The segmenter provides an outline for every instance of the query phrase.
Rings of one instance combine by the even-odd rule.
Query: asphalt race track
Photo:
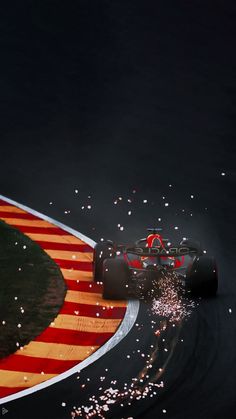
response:
[[[152,303],[141,302],[136,324],[127,336],[107,354],[74,376],[31,395],[2,405],[2,415],[8,419],[60,419],[86,417],[90,405],[106,405],[104,412],[105,419],[236,419],[236,271],[235,267],[236,161],[235,125],[236,115],[235,2],[212,2],[200,1],[188,3],[164,2],[105,2],[76,2],[70,7],[61,1],[40,2],[25,9],[20,3],[14,8],[7,4],[2,15],[2,76],[0,193],[51,217],[81,232],[96,242],[103,238],[121,242],[130,242],[146,235],[146,227],[161,226],[164,230],[163,234],[174,241],[187,237],[201,241],[204,249],[217,258],[220,282],[217,297],[209,300],[181,301],[178,310],[184,315],[170,320],[175,307],[171,296],[167,303],[168,311],[151,312]],[[116,402],[107,405],[107,395]]]
[[[120,408],[121,402],[115,403],[110,412],[106,412],[106,418],[120,418],[124,417],[151,418],[155,415],[173,418],[234,418],[235,398],[235,324],[234,320],[235,302],[231,267],[229,262],[233,256],[230,252],[230,248],[225,249],[217,246],[216,236],[212,230],[212,236],[215,240],[214,252],[217,256],[220,273],[220,286],[217,298],[201,301],[191,311],[189,318],[181,322],[175,322],[175,328],[170,324],[157,339],[154,332],[160,325],[164,317],[150,316],[150,304],[141,303],[140,309],[136,324],[126,338],[115,348],[99,360],[81,372],[53,386],[18,400],[3,405],[8,410],[7,417],[19,419],[35,417],[40,419],[69,417],[74,406],[83,406],[89,398],[102,392],[98,390],[98,383],[101,376],[103,389],[109,388],[113,380],[119,380],[114,387],[122,389],[125,383],[131,384],[132,378],[139,377],[145,366],[145,362],[141,355],[150,353],[150,346],[153,345],[155,350],[158,343],[157,357],[153,363],[153,371],[163,370],[157,383],[164,382],[164,386],[157,389],[155,397],[147,397],[130,405],[130,397],[124,399],[124,408]],[[227,241],[227,234],[230,230],[226,224],[224,236]],[[153,319],[156,323],[152,330]]]

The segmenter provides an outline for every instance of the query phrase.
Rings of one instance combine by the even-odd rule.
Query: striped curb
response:
[[[130,301],[127,308],[127,301],[102,300],[102,286],[93,282],[92,277],[92,266],[94,242],[81,234],[41,214],[0,195],[0,219],[20,231],[41,246],[46,253],[57,263],[63,275],[67,288],[64,302],[56,318],[43,332],[28,344],[11,355],[0,361],[0,404],[31,393],[61,380],[85,367],[105,353],[119,342],[130,330],[137,316],[139,306],[138,302]]]

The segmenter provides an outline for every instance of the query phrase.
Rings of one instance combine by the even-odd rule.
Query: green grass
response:
[[[63,278],[59,269],[49,256],[34,242],[17,230],[0,221],[0,359],[16,351],[19,347],[24,345],[41,333],[53,320],[56,316],[64,300],[66,288]]]

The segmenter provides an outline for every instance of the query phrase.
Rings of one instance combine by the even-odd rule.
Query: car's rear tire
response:
[[[124,260],[120,259],[106,259],[103,263],[103,298],[108,299],[116,299],[114,300],[123,299],[127,299],[129,294],[130,278],[131,276],[129,268],[127,264]]]
[[[218,286],[218,276],[216,262],[214,258],[206,256],[201,256],[195,258],[193,262],[188,268],[186,272],[186,288],[190,291],[192,295],[206,297],[215,296],[217,292]]]
[[[93,268],[93,277],[94,281],[103,281],[103,264],[104,260],[110,258],[114,258],[115,254],[115,252],[114,247],[112,242],[106,242],[104,243],[100,243],[96,244],[94,249]]]

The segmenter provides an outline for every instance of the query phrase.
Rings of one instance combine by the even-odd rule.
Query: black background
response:
[[[160,209],[149,207],[144,223],[155,223],[163,206],[162,195],[171,200],[172,212],[187,205],[191,210],[190,193],[199,199],[194,208],[205,208],[211,203],[224,213],[233,204],[235,175],[235,115],[236,105],[235,6],[233,2],[167,2],[71,1],[66,4],[60,1],[7,2],[2,6],[1,19],[1,177],[2,193],[48,212],[50,200],[56,206],[57,216],[65,220],[64,211],[72,206],[76,223],[83,232],[90,234],[94,226],[99,229],[96,237],[117,234],[116,226],[120,217],[113,214],[113,201],[117,196],[128,197],[135,188],[138,193],[136,203],[146,199],[160,205]],[[81,206],[86,203],[88,194],[94,199],[92,211],[81,211]],[[112,208],[108,223],[107,213],[110,203]],[[227,177],[221,178],[221,172],[226,172]],[[140,220],[138,214],[136,220],[139,229]],[[80,190],[75,198],[74,189]],[[168,189],[169,184],[173,184],[173,190]],[[123,223],[131,220],[125,217]]]

